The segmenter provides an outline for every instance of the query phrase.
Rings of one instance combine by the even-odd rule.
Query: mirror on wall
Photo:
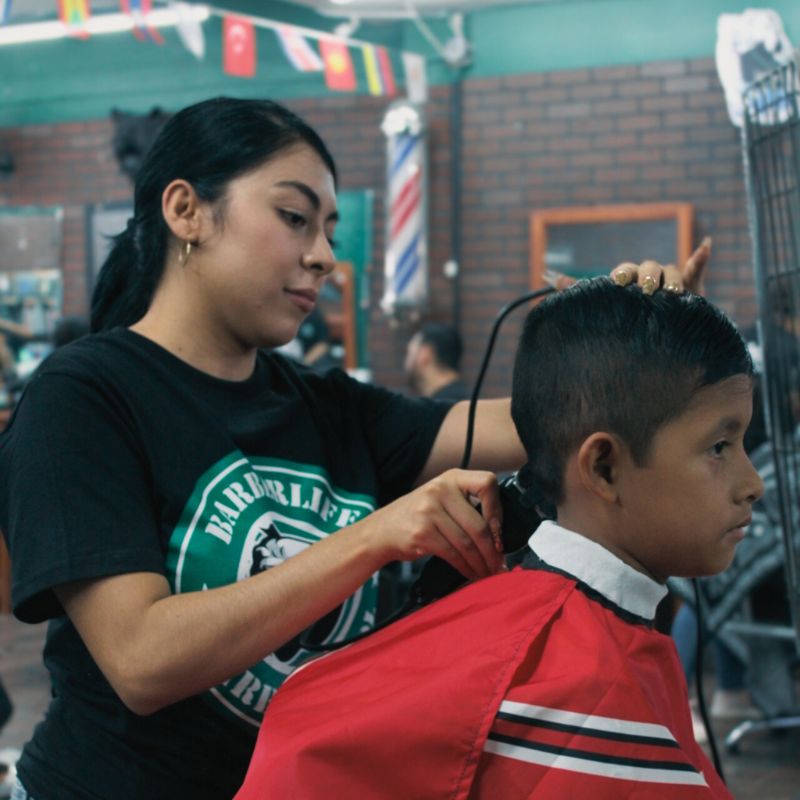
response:
[[[50,342],[55,324],[61,316],[63,291],[61,265],[63,210],[59,208],[0,208],[0,370],[3,376],[4,387],[0,387],[0,395],[9,391],[7,384],[15,379],[23,379],[29,375],[51,348]]]
[[[577,278],[584,278],[607,274],[618,263],[651,258],[665,264],[685,264],[692,251],[693,207],[691,203],[642,203],[551,208],[534,211],[530,219],[530,286],[535,289],[544,287],[544,272],[551,270]]]

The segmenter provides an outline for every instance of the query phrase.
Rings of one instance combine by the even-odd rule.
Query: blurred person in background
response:
[[[469,398],[470,393],[459,372],[463,348],[460,335],[454,326],[441,323],[426,323],[408,342],[404,368],[409,384],[414,393],[420,396],[443,400],[463,400]]]

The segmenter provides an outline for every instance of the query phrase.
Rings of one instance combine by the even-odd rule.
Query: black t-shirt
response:
[[[279,562],[409,490],[425,462],[448,406],[428,401],[414,400],[354,380],[338,370],[321,377],[275,354],[260,354],[252,377],[240,383],[221,380],[200,372],[134,332],[121,329],[81,340],[52,354],[30,381],[7,431],[0,438],[0,522],[12,554],[14,614],[25,621],[51,620],[44,654],[55,697],[18,763],[19,775],[36,800],[179,798],[219,800],[233,796],[243,777],[263,710],[275,688],[309,654],[292,642],[225,684],[144,718],[131,713],[114,693],[61,608],[51,587],[71,581],[141,571],[164,573],[175,592],[197,591],[246,578]],[[371,627],[378,579],[374,577],[316,628],[315,638],[332,642]]]
[[[466,385],[459,379],[454,379],[451,383],[447,384],[439,389],[431,395],[431,399],[453,401],[462,401],[470,398],[471,394]]]

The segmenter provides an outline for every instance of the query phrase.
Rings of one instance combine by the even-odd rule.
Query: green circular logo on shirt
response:
[[[230,584],[270,569],[328,535],[359,520],[375,509],[374,498],[333,488],[325,472],[316,467],[273,459],[246,457],[236,451],[215,465],[200,478],[170,539],[167,568],[174,593],[205,590]],[[258,726],[269,699],[285,678],[312,655],[295,638],[238,676],[209,691],[209,700],[219,709],[245,723]],[[336,642],[369,629],[374,625],[377,584],[377,574],[339,607],[318,622],[309,634],[314,642]]]

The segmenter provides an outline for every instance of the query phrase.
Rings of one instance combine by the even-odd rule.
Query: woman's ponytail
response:
[[[90,320],[92,333],[120,326],[129,326],[143,317],[152,298],[153,287],[152,282],[146,279],[146,272],[140,262],[140,253],[136,243],[136,224],[132,218],[123,232],[114,237],[112,248],[101,269],[92,295]]]

